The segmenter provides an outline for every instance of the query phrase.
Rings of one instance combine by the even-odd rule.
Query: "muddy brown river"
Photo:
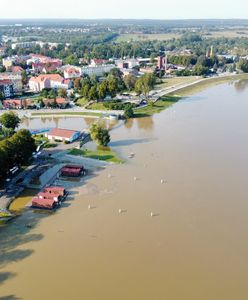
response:
[[[130,120],[124,125],[118,124],[111,133],[112,139],[111,147],[120,153],[127,163],[123,165],[110,166],[105,169],[97,171],[91,178],[85,178],[84,184],[74,191],[73,198],[68,200],[60,210],[53,214],[41,214],[28,210],[6,227],[0,229],[0,299],[55,300],[73,299],[98,300],[244,300],[248,299],[248,91],[247,82],[239,82],[217,86],[185,99],[163,112],[152,117]],[[84,126],[83,120],[79,118],[58,121],[59,126]],[[30,121],[29,127],[35,127],[35,121]],[[132,158],[127,158],[132,151],[136,155]],[[44,122],[44,127],[53,125]]]

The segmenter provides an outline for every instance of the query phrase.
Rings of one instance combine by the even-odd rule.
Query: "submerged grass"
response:
[[[92,117],[99,116],[99,118],[102,114],[101,113],[89,112],[50,112],[35,112],[37,113],[32,113],[32,116],[58,116],[56,115],[61,116],[92,116]]]
[[[134,117],[136,118],[148,116],[158,113],[169,107],[181,99],[182,98],[175,95],[167,95],[162,97],[159,100],[152,104],[149,104],[148,106],[138,109],[134,109]]]
[[[116,153],[109,148],[107,147],[98,147],[97,150],[94,151],[86,149],[75,149],[70,150],[69,154],[79,156],[83,156],[87,158],[95,159],[108,162],[117,163],[123,163],[123,161],[118,157],[117,153]]]

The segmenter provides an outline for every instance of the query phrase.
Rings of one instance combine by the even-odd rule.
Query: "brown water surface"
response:
[[[39,299],[132,300],[183,300],[248,300],[248,193],[247,188],[248,166],[248,92],[243,83],[239,85],[227,84],[215,87],[179,102],[169,109],[152,117],[130,120],[123,126],[118,126],[112,132],[112,148],[119,152],[128,162],[124,165],[111,166],[99,172],[74,193],[74,200],[66,201],[65,206],[54,214],[35,214],[31,211],[25,213],[0,232],[0,296],[11,296],[5,299]],[[131,152],[136,153],[133,159],[126,158]],[[94,208],[88,209],[89,204]]]

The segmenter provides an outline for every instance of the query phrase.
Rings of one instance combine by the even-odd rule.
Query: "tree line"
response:
[[[3,138],[0,142],[0,183],[5,179],[9,172],[9,170],[15,166],[19,166],[27,163],[32,155],[32,154],[36,149],[35,141],[32,137],[30,132],[26,129],[22,129],[17,132],[14,131],[19,124],[20,120],[13,112],[3,114],[0,118],[1,128],[0,132],[6,131],[10,133],[7,135],[3,135],[2,138]]]

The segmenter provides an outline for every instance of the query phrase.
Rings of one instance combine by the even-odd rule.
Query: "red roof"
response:
[[[51,136],[65,138],[72,138],[72,136],[78,131],[64,129],[56,128],[52,129],[48,134],[48,136]]]
[[[56,98],[56,103],[59,104],[63,104],[67,102],[65,98],[59,97],[60,98]]]
[[[20,73],[24,71],[24,69],[22,67],[18,66],[12,66],[10,69],[11,72],[16,73]]]
[[[12,81],[8,79],[3,79],[1,80],[0,81],[0,85],[7,85],[12,84]]]
[[[33,77],[29,80],[31,81],[40,82],[42,82],[46,80],[54,81],[62,83],[64,82],[64,78],[58,74],[44,74],[44,75],[42,74],[37,77]]]
[[[62,187],[50,186],[52,187],[48,187],[44,188],[44,192],[47,193],[55,194],[64,195],[65,193],[65,189]]]
[[[56,205],[56,201],[52,199],[40,199],[36,197],[35,196],[32,200],[32,206],[35,207],[42,208],[53,209]]]
[[[57,201],[58,197],[58,194],[51,193],[47,192],[41,192],[37,194],[38,199],[39,198],[46,199],[52,199],[56,201]]]
[[[13,99],[11,100],[3,100],[3,104],[5,108],[6,106],[6,108],[10,106],[21,106],[22,104],[22,100],[17,99]]]

